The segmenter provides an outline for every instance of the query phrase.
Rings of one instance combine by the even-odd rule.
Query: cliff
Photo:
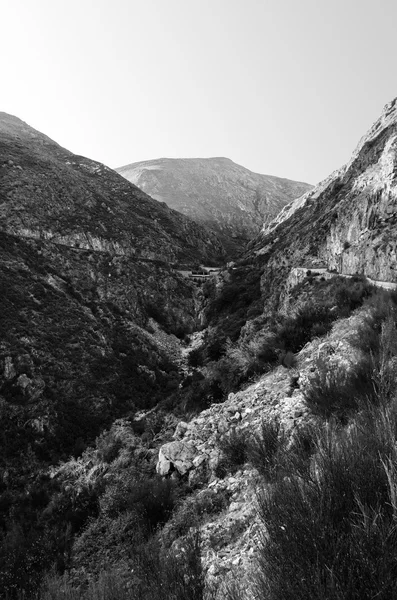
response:
[[[362,273],[375,280],[395,282],[397,264],[395,228],[397,219],[396,154],[397,112],[396,99],[386,105],[380,117],[360,141],[349,162],[303,196],[284,208],[273,222],[264,226],[261,234],[252,245],[253,254],[267,256],[274,265],[303,266],[311,261],[318,262],[343,274]]]

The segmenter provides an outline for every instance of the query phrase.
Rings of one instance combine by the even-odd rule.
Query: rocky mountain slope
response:
[[[221,261],[224,255],[223,248],[215,235],[165,205],[155,201],[107,167],[84,157],[74,155],[18,119],[0,112],[0,191],[1,195],[0,216],[0,228],[8,233],[39,239],[82,249],[106,251],[113,255],[125,255],[185,264],[198,261],[209,263]]]
[[[232,254],[243,249],[244,245],[258,233],[263,225],[276,216],[286,203],[300,196],[311,188],[309,184],[292,181],[287,179],[254,173],[226,158],[190,159],[171,159],[164,158],[130,164],[116,169],[120,174],[154,198],[166,202],[168,206],[177,210],[212,229],[222,240],[224,244]]]
[[[20,453],[32,444],[42,458],[49,459],[58,453],[72,452],[78,440],[92,439],[117,416],[154,404],[178,386],[178,367],[150,324],[150,319],[168,333],[182,337],[197,327],[197,288],[170,266],[223,260],[223,248],[215,236],[187,218],[152,199],[110,169],[86,158],[75,156],[15,117],[0,112],[0,323],[0,401],[8,420],[4,457],[14,446],[13,440],[21,444]]]
[[[379,574],[360,592],[360,582],[368,576],[365,564],[346,554],[342,560],[357,572],[357,580],[343,587],[340,579],[331,586],[326,578],[330,563],[337,555],[341,546],[324,559],[316,546],[317,560],[324,560],[324,580],[317,584],[318,597],[306,592],[304,584],[310,561],[305,555],[306,541],[299,544],[299,527],[320,544],[325,526],[320,526],[318,539],[308,513],[309,494],[300,506],[300,492],[306,485],[316,496],[333,468],[342,482],[338,452],[344,443],[357,453],[350,477],[358,478],[352,487],[356,496],[352,514],[370,514],[369,485],[359,490],[367,465],[359,475],[358,429],[365,438],[379,425],[382,436],[385,429],[383,409],[391,401],[391,412],[395,411],[396,353],[396,306],[392,295],[387,309],[387,294],[368,287],[369,282],[391,291],[397,288],[396,244],[397,192],[396,179],[397,99],[385,106],[382,115],[360,142],[350,162],[281,212],[250,245],[243,259],[219,279],[215,297],[217,311],[212,323],[219,335],[244,312],[246,321],[235,344],[217,361],[218,369],[226,369],[228,359],[235,372],[243,355],[248,362],[250,349],[263,354],[266,341],[276,346],[281,330],[289,359],[238,392],[229,394],[225,403],[213,406],[188,423],[182,422],[175,427],[174,439],[159,449],[157,471],[165,476],[174,470],[200,486],[195,498],[198,507],[209,491],[224,502],[217,515],[204,515],[201,521],[202,546],[208,581],[226,579],[238,581],[239,594],[217,590],[220,598],[262,598],[319,597],[330,598],[370,597],[369,586],[381,597],[388,598],[391,592]],[[267,470],[264,484],[253,465],[252,455],[241,450],[253,436],[260,434],[264,422],[280,424],[279,437],[291,457],[303,431],[316,431],[307,485],[302,461],[295,464],[296,472],[284,472],[276,486]],[[285,512],[273,529],[258,518],[259,505],[266,506],[278,485],[281,490],[279,503],[288,492],[290,477],[296,480],[289,512],[302,511],[302,522],[289,526]],[[260,281],[262,314],[249,315],[253,305],[235,305],[242,273]],[[355,537],[360,524],[344,512],[345,482],[340,497],[336,493],[338,510],[336,522],[343,522],[343,536],[351,526],[354,548],[358,543]],[[280,536],[285,564],[276,564],[263,549]],[[233,471],[219,469],[227,449],[235,463]],[[297,555],[302,554],[303,571],[294,578],[289,570],[299,562]],[[377,504],[377,517],[386,523],[387,504]],[[274,442],[268,439],[259,466],[265,464]],[[317,321],[316,312],[325,308],[334,324],[325,323],[324,315]],[[271,589],[277,579],[277,588],[268,596],[259,594],[258,589]],[[358,409],[367,424],[357,425],[355,413]],[[384,403],[379,415],[369,404],[378,402]],[[369,523],[366,519],[363,539],[369,539]],[[361,403],[348,405],[354,395],[361,396]],[[286,591],[289,580],[294,580],[294,594]],[[331,416],[336,419],[338,434],[333,433]],[[336,318],[353,309],[357,309],[348,317]],[[279,570],[277,577],[268,571],[276,566]],[[357,498],[363,490],[366,506]],[[290,554],[294,556],[295,563],[288,564]],[[368,387],[359,388],[367,377]],[[343,564],[336,577],[343,577]],[[390,435],[395,445],[394,428]],[[380,473],[385,464],[379,460]],[[261,485],[264,496],[257,495]],[[325,537],[328,549],[331,537]],[[389,491],[394,494],[395,481]],[[186,501],[185,518],[189,508]]]
[[[223,440],[243,440],[248,443],[250,439],[261,436],[263,424],[277,423],[291,452],[299,437],[300,432],[315,426],[322,421],[309,408],[306,399],[306,393],[319,360],[330,361],[335,365],[341,363],[350,368],[357,363],[357,350],[355,340],[365,321],[365,314],[362,310],[348,318],[339,320],[325,338],[316,338],[299,353],[293,368],[278,366],[239,392],[230,394],[225,402],[213,406],[188,423],[179,422],[174,431],[174,439],[160,448],[157,465],[158,473],[167,476],[173,469],[182,476],[188,477],[192,485],[196,485],[195,500],[198,505],[205,494],[211,493],[213,505],[223,500],[222,509],[214,515],[202,519],[200,526],[203,556],[208,584],[215,583],[219,586],[217,599],[233,598],[225,590],[231,582],[238,582],[238,588],[245,591],[237,598],[260,598],[253,594],[252,586],[260,549],[263,541],[263,524],[258,514],[258,493],[263,485],[263,479],[258,472],[258,464],[252,464],[248,454],[236,459],[237,465],[227,465],[224,473],[220,467],[225,457]],[[191,498],[185,505],[186,517],[193,504]],[[195,523],[191,522],[190,527],[194,529]]]
[[[396,155],[397,125],[397,112],[396,99],[386,105],[380,117],[360,141],[349,162],[299,199],[284,208],[274,221],[264,226],[261,234],[251,245],[251,256],[260,256],[268,269],[286,266],[304,266],[313,261],[344,274],[363,273],[375,280],[397,281],[397,262],[395,229],[397,217]]]
[[[86,171],[84,158],[66,156],[73,178],[58,179],[54,163],[65,159],[64,151],[40,135],[32,156],[27,147],[33,131],[5,117],[0,187],[4,225],[0,235],[0,412],[0,596],[17,598],[20,591],[33,598],[47,573],[41,600],[69,595],[81,600],[97,597],[188,598],[212,600],[314,598],[341,600],[395,597],[395,500],[397,492],[396,462],[397,296],[372,287],[365,276],[395,285],[395,139],[397,128],[397,108],[394,100],[359,145],[350,163],[288,208],[251,243],[244,257],[197,289],[158,257],[159,250],[170,260],[180,260],[180,247],[166,227],[154,242],[144,237],[152,225],[137,218],[134,235],[142,234],[143,254],[136,255],[126,226],[134,217],[122,203],[123,220],[110,212],[109,223],[96,208],[100,193],[106,208],[119,205],[115,189],[135,196],[137,190],[113,173]],[[177,337],[198,328],[198,304],[203,308],[206,330],[194,337],[182,370],[171,353],[179,354]],[[47,177],[38,177],[42,160]],[[48,162],[46,142],[55,156]],[[79,221],[78,205],[85,206]],[[65,189],[73,191],[71,204]],[[74,218],[66,217],[69,205]]]

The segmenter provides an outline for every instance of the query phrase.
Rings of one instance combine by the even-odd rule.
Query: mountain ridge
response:
[[[221,239],[232,255],[238,254],[249,240],[259,232],[263,224],[276,215],[285,203],[307,191],[311,186],[303,182],[295,182],[286,178],[260,174],[253,172],[225,157],[211,158],[163,158],[132,163],[116,169],[120,174],[158,200],[164,201],[170,206],[212,229]]]
[[[2,198],[0,213],[0,227],[10,233],[18,233],[69,244],[88,249],[101,248],[114,253],[127,253],[149,258],[165,259],[169,261],[223,260],[224,250],[214,234],[146,195],[111,169],[101,163],[73,154],[16,117],[1,113],[0,118],[1,151],[0,158],[0,191]]]

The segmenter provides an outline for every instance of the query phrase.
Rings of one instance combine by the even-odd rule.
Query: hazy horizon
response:
[[[394,33],[397,11],[395,3],[383,0],[377,3],[337,0],[330,4],[311,0],[274,2],[255,0],[184,0],[113,1],[69,0],[68,4],[47,0],[5,0],[0,48],[3,55],[0,110],[13,114],[75,153],[100,161],[114,168],[136,162],[161,158],[190,158],[225,157],[255,172],[315,184],[348,161],[359,140],[381,113],[383,106],[397,95],[396,85],[393,81]]]

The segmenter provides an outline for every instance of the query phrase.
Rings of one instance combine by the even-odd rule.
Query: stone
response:
[[[28,378],[26,374],[22,374],[18,377],[17,382],[18,386],[24,390],[32,383],[32,380]]]
[[[168,475],[174,468],[181,475],[185,475],[193,466],[193,461],[195,456],[196,450],[194,447],[180,441],[175,441],[162,445],[159,451],[158,460],[156,467],[156,471],[159,475],[164,476]]]
[[[193,466],[197,468],[199,466],[206,460],[206,456],[205,455],[201,455],[199,456],[194,458],[193,461]]]
[[[209,461],[208,460],[208,465],[211,471],[215,470],[218,464],[221,457],[221,453],[219,449],[217,448],[216,448],[211,451]]]
[[[14,365],[13,366],[13,361],[11,356],[6,356],[4,360],[4,368],[3,372],[4,374],[4,378],[7,380],[13,379],[16,375],[16,371]]]
[[[185,434],[188,429],[188,425],[186,422],[182,421],[178,423],[178,424],[173,435],[173,439],[179,440],[183,438]]]
[[[230,425],[227,420],[223,417],[221,417],[218,422],[217,425],[218,432],[222,434],[226,432],[227,432],[230,427]]]
[[[241,420],[241,416],[240,412],[236,411],[230,419],[230,421],[234,422],[239,421]]]

